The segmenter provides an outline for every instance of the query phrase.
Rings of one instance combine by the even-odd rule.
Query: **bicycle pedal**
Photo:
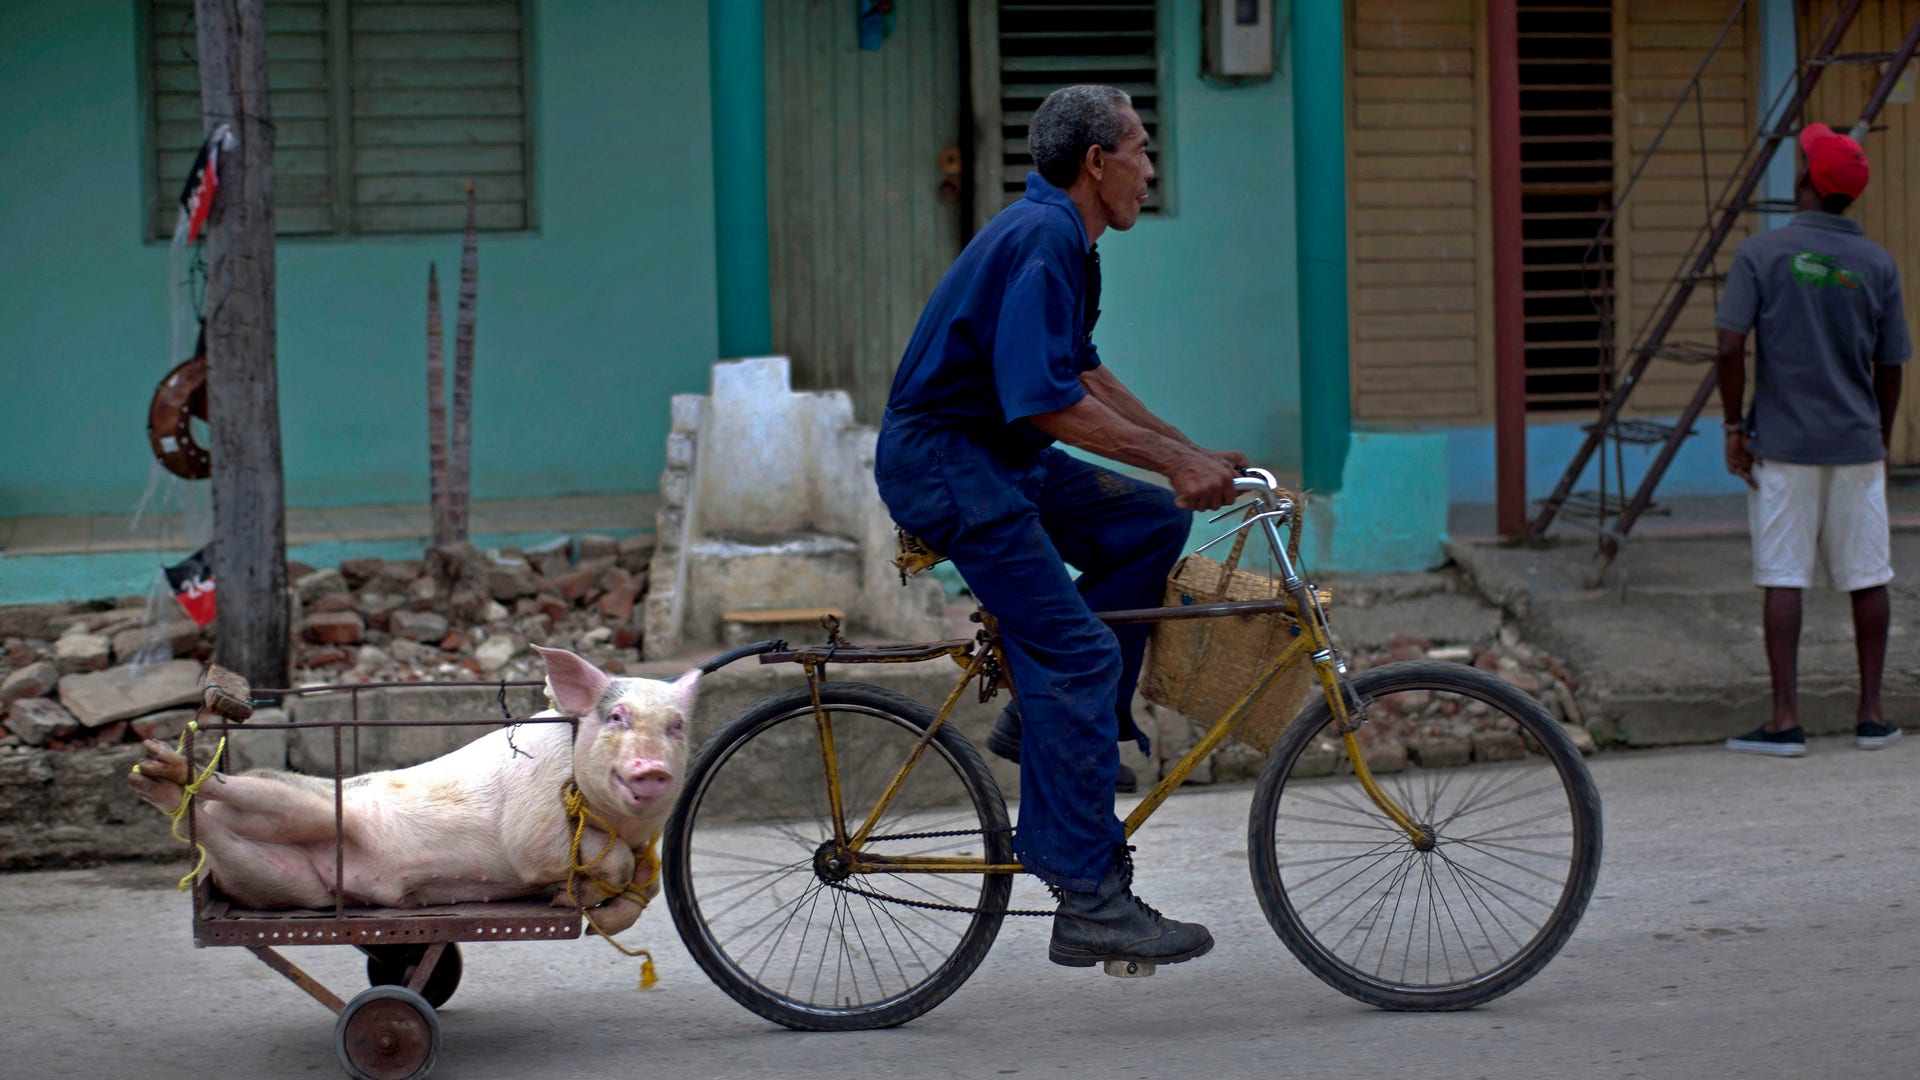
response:
[[[1119,978],[1144,978],[1152,976],[1157,971],[1157,965],[1150,962],[1108,960],[1103,962],[1103,970],[1107,975]]]

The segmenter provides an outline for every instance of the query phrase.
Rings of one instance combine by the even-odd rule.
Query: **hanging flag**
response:
[[[213,545],[209,544],[178,564],[164,568],[164,574],[182,607],[197,626],[203,627],[214,621],[216,614],[216,600],[212,561]]]
[[[892,31],[895,21],[895,0],[857,0],[858,13],[859,47],[865,51],[878,51],[883,39]]]
[[[207,218],[218,187],[219,161],[221,150],[232,145],[231,125],[222,124],[204,142],[191,166],[179,199],[186,224],[188,242],[195,241]]]

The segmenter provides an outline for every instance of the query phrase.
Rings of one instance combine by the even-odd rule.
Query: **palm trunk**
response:
[[[453,541],[466,541],[469,531],[472,371],[477,297],[477,233],[475,188],[468,182],[466,223],[456,324],[455,357],[450,445],[450,503],[452,507]]]
[[[452,529],[449,501],[449,461],[444,357],[443,352],[443,326],[436,266],[430,263],[427,302],[427,375],[432,543],[437,547],[450,541]]]

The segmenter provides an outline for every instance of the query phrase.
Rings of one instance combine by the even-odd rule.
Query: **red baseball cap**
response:
[[[1805,124],[1799,132],[1798,141],[1806,159],[1806,167],[1813,190],[1822,197],[1838,194],[1858,198],[1866,188],[1869,180],[1869,165],[1863,150],[1853,138],[1834,132],[1826,123]]]

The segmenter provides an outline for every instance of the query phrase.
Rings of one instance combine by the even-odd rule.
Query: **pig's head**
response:
[[[574,780],[596,812],[630,819],[663,820],[683,784],[690,725],[699,673],[693,670],[674,682],[635,678],[613,678],[570,651],[534,646],[546,663],[548,692],[557,709],[580,717],[573,747]]]

